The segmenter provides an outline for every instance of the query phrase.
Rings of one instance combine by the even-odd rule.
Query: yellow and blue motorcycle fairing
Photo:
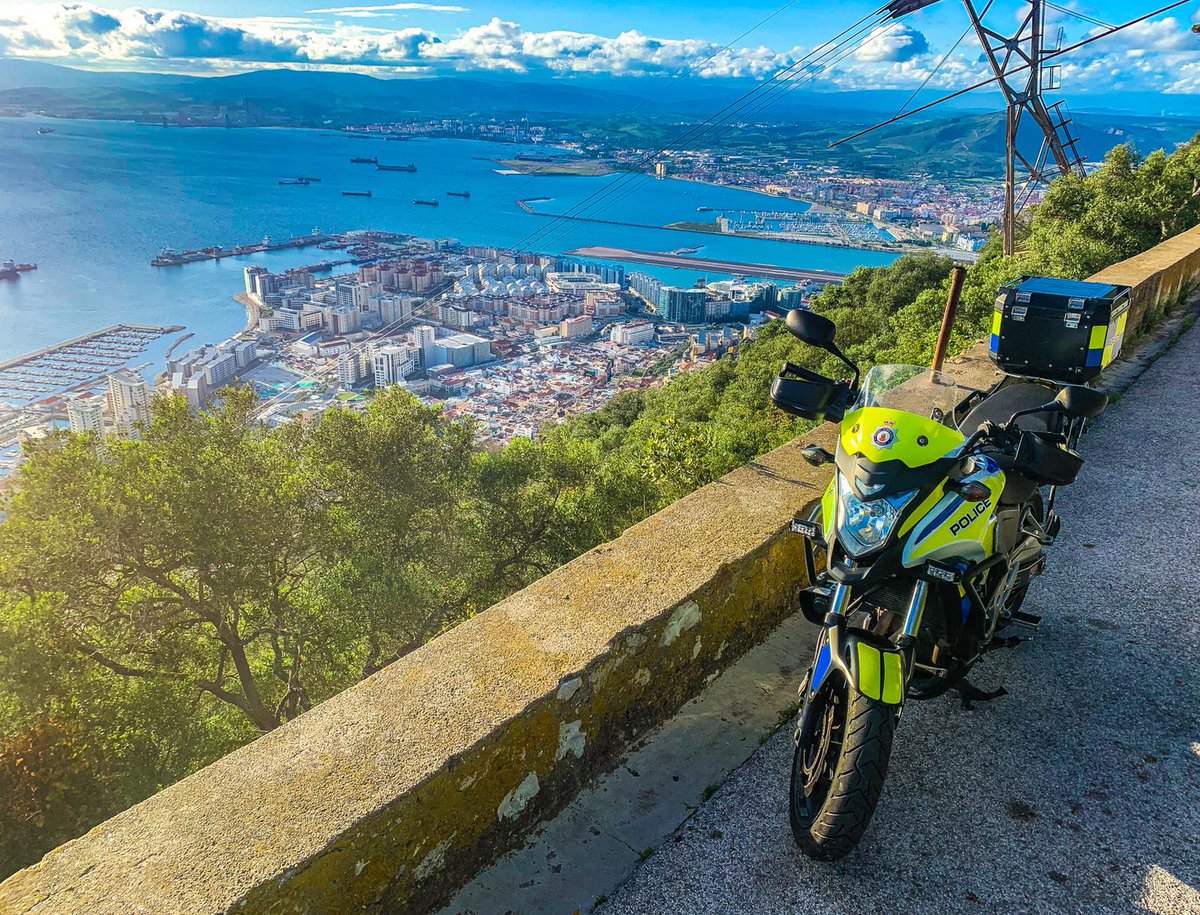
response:
[[[838,469],[822,496],[820,520],[824,543],[832,549],[836,543],[841,509],[837,477],[856,475],[861,462],[894,481],[879,497],[908,485],[905,480],[920,480],[920,489],[883,547],[871,554],[870,561],[915,570],[930,561],[951,564],[982,561],[996,552],[996,511],[1006,478],[994,460],[977,456],[974,471],[959,482],[984,484],[989,497],[971,502],[947,488],[948,478],[933,466],[940,461],[947,472],[966,439],[960,432],[929,418],[899,410],[865,407],[845,416],[836,456]],[[839,641],[840,667],[860,693],[888,704],[903,704],[908,662],[905,651],[854,631],[844,631]],[[818,689],[834,665],[827,632],[822,636],[808,689]]]

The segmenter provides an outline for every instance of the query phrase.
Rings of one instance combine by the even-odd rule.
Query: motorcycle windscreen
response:
[[[968,393],[947,376],[919,366],[888,364],[873,367],[863,379],[857,396],[842,422],[841,446],[846,453],[863,457],[875,464],[898,460],[909,468],[922,467],[945,457],[963,444],[966,438],[953,426],[956,412]]]
[[[863,457],[875,464],[898,460],[909,468],[923,467],[945,457],[964,444],[965,438],[960,432],[934,419],[901,410],[876,407],[863,407],[845,416],[842,425],[841,446],[847,454]]]

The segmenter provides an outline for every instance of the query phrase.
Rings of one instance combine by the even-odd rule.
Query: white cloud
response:
[[[59,61],[98,68],[119,67],[198,72],[228,72],[264,65],[356,70],[377,75],[486,70],[561,75],[596,73],[617,75],[676,74],[694,69],[698,76],[765,78],[805,58],[806,49],[759,46],[725,50],[714,42],[692,38],[657,38],[633,29],[614,36],[562,30],[533,31],[499,18],[447,35],[416,25],[398,29],[373,28],[358,20],[399,12],[466,12],[465,6],[413,3],[328,7],[309,10],[309,16],[215,17],[183,11],[136,7],[106,8],[65,0],[53,3],[8,3],[0,16],[0,54]],[[1139,25],[1063,58],[1063,94],[1123,89],[1200,93],[1200,40],[1183,21],[1170,17]],[[812,88],[868,89],[916,86],[928,77],[931,89],[955,89],[989,76],[976,44],[970,38],[931,76],[944,51],[930,46],[923,33],[903,22],[871,33],[861,48],[825,71],[806,71],[804,82]],[[1078,31],[1066,43],[1093,33]]]
[[[384,5],[339,7],[307,10],[311,14],[335,14],[347,16],[369,16],[384,15],[390,12],[405,11],[418,11],[448,13],[465,13],[470,11],[467,7],[411,2],[403,2]]]
[[[857,60],[863,62],[904,62],[928,51],[929,46],[924,34],[905,23],[897,22],[874,30],[854,55]]]

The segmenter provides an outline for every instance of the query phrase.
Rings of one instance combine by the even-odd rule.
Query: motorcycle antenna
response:
[[[979,39],[993,76],[922,106],[904,112],[830,144],[831,149],[985,86],[999,84],[1006,101],[1005,207],[1003,221],[1003,246],[1005,255],[1014,254],[1016,222],[1020,211],[1036,189],[1058,175],[1086,175],[1084,160],[1071,127],[1072,119],[1064,100],[1046,104],[1043,93],[1061,88],[1061,65],[1050,63],[1071,52],[1190,2],[1181,0],[1119,25],[1103,26],[1101,31],[1066,47],[1062,47],[1063,33],[1060,29],[1050,49],[1046,41],[1046,8],[1063,9],[1048,0],[1025,0],[1029,7],[1014,34],[1004,34],[984,22],[992,2],[977,10],[974,0],[962,0],[968,17]],[[1017,146],[1019,128],[1024,119],[1032,120],[1043,135],[1038,155],[1029,158]],[[941,0],[896,0],[888,5],[888,18],[894,19],[933,5]]]

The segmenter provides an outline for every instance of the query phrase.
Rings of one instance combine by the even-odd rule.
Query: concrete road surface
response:
[[[1083,444],[1088,464],[1079,483],[1061,495],[1064,530],[1026,607],[1046,617],[1036,641],[988,656],[972,678],[984,688],[1004,685],[1011,695],[964,712],[953,697],[909,705],[901,722],[882,801],[863,844],[838,865],[812,863],[797,852],[787,824],[786,788],[792,750],[790,728],[783,729],[744,765],[599,908],[603,915],[839,913],[1200,913],[1200,328],[1192,328],[1098,423]]]

